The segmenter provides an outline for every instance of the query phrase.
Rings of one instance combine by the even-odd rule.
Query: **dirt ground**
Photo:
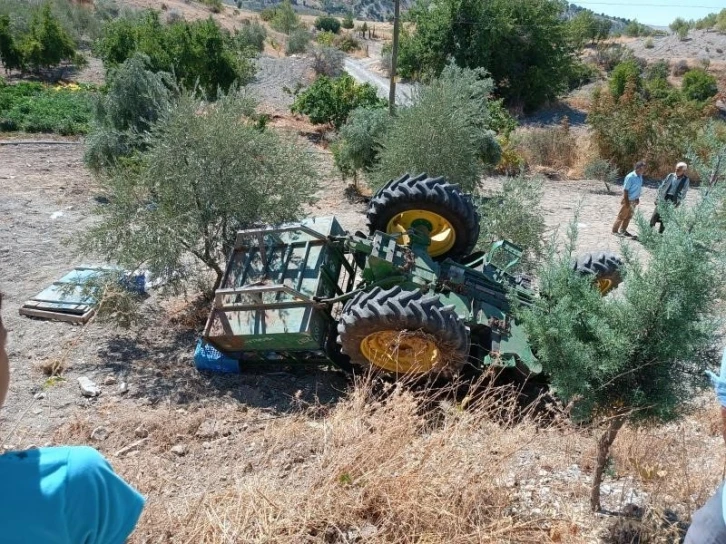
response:
[[[326,474],[333,474],[335,489],[343,487],[354,507],[379,501],[386,512],[385,500],[338,482],[355,464],[364,464],[386,445],[365,442],[387,425],[349,406],[350,380],[336,369],[294,368],[288,365],[234,375],[203,374],[194,369],[192,357],[206,309],[196,310],[193,298],[162,301],[153,296],[144,304],[145,325],[127,331],[93,322],[84,327],[20,317],[18,307],[75,266],[95,263],[93,258],[77,255],[71,240],[93,224],[97,193],[94,181],[83,165],[83,142],[44,136],[0,135],[0,143],[27,142],[0,146],[0,291],[4,292],[3,319],[8,330],[12,388],[6,405],[0,412],[0,447],[4,449],[86,442],[99,449],[123,475],[147,497],[147,509],[131,542],[135,544],[197,542],[384,542],[370,523],[363,523],[332,536],[310,530],[302,537],[294,532],[312,521],[303,518],[280,530],[280,538],[242,537],[242,524],[258,535],[273,534],[284,510],[308,512],[309,502],[320,501],[319,515],[326,520],[338,506],[329,495]],[[446,478],[468,476],[504,490],[501,519],[515,524],[505,541],[596,543],[612,520],[587,512],[587,488],[592,467],[594,441],[590,430],[572,427],[545,429],[494,424],[483,436],[478,428],[450,443],[443,459],[433,459],[432,474]],[[606,478],[602,493],[606,508],[617,511],[627,505],[668,507],[684,520],[704,500],[722,475],[723,449],[710,396],[694,416],[677,425],[663,426],[648,432],[625,429],[614,452],[615,468]],[[307,210],[310,215],[335,215],[348,231],[365,230],[365,204],[346,198],[347,183],[334,171],[330,151],[319,145],[321,132],[287,112],[292,98],[281,90],[307,77],[310,65],[305,59],[264,56],[258,60],[259,74],[250,88],[271,116],[270,126],[297,134],[319,158],[320,188],[317,201]],[[548,235],[563,233],[577,212],[579,233],[577,252],[605,250],[622,252],[621,243],[639,249],[637,242],[616,238],[609,232],[621,201],[618,192],[607,193],[598,181],[544,181],[542,207]],[[402,435],[401,457],[422,460],[453,435],[418,432],[414,436]],[[190,18],[207,16],[206,8],[179,0],[166,0],[167,12],[178,9]],[[82,396],[76,379],[85,375],[101,387],[101,396],[91,399]],[[654,208],[655,185],[649,183],[641,198],[641,212],[648,216]],[[229,29],[249,15],[227,8],[220,18]],[[102,77],[102,66],[93,62],[84,78],[97,83]],[[495,531],[489,536],[461,538],[461,542],[502,542]],[[498,189],[500,177],[482,180],[483,192]],[[61,379],[49,379],[46,370],[53,365],[63,367]],[[517,536],[522,527],[535,527],[536,540]],[[352,444],[365,449],[350,460],[344,446]],[[387,479],[385,459],[379,460],[377,478]],[[402,490],[410,482],[404,478],[391,486]],[[150,0],[129,0],[131,4],[147,7]],[[383,437],[395,443],[395,431]]]
[[[115,467],[148,497],[149,505],[132,543],[195,541],[184,521],[195,514],[195,501],[205,501],[210,493],[231,493],[263,481],[290,487],[325,469],[317,432],[322,416],[344,397],[350,383],[339,371],[328,369],[298,369],[282,366],[264,372],[249,371],[239,375],[214,375],[196,372],[191,358],[201,322],[189,315],[186,301],[158,302],[153,296],[146,304],[147,324],[129,332],[94,323],[84,327],[20,317],[17,312],[20,305],[71,268],[90,261],[77,256],[66,240],[81,234],[93,221],[95,185],[82,163],[83,146],[78,143],[0,145],[0,288],[5,294],[3,317],[9,332],[11,389],[7,404],[0,413],[0,444],[6,449],[67,443],[91,443],[111,459]],[[592,443],[585,431],[569,431],[518,447],[504,479],[522,484],[502,484],[519,508],[573,523],[580,528],[567,540],[543,540],[555,542],[595,542],[607,519],[588,517],[586,505],[587,467]],[[618,209],[619,195],[604,193],[600,184],[592,182],[549,181],[544,184],[543,208],[549,233],[564,228],[579,208],[579,251],[617,250],[623,241],[610,235],[610,225]],[[651,440],[672,441],[689,432],[690,470],[711,466],[701,477],[702,484],[685,499],[670,497],[684,515],[715,485],[718,461],[713,454],[719,436],[707,422],[687,421],[683,425],[654,431]],[[316,147],[322,167],[319,200],[308,211],[315,215],[335,214],[347,230],[364,229],[365,204],[351,202],[343,195],[347,185],[334,174],[329,153]],[[650,488],[632,475],[606,479],[604,498],[606,506],[616,509],[630,502],[643,504],[660,491]],[[102,394],[93,400],[81,397],[77,377],[86,375],[101,387]],[[42,369],[54,360],[65,367],[61,380],[49,380]],[[626,466],[639,439],[635,435],[619,454]],[[655,189],[647,187],[643,199],[643,211],[650,212]],[[159,533],[159,519],[185,527]],[[501,180],[494,178],[482,181],[484,191],[495,189]],[[668,484],[685,489],[678,479]],[[233,539],[210,542],[245,542]],[[279,542],[303,542],[294,538]]]
[[[20,305],[75,266],[94,263],[92,259],[78,257],[68,240],[79,235],[93,222],[94,182],[82,163],[83,146],[78,143],[64,145],[30,144],[0,146],[0,275],[5,296],[4,315],[10,333],[9,348],[12,370],[12,388],[7,409],[2,411],[3,427],[18,425],[6,442],[19,447],[51,441],[53,428],[78,411],[86,410],[93,404],[80,396],[75,378],[84,374],[101,385],[110,375],[114,383],[104,387],[104,396],[116,397],[125,402],[182,402],[190,393],[195,400],[232,391],[224,378],[195,376],[190,366],[196,331],[177,327],[167,328],[168,317],[152,317],[153,327],[135,332],[118,331],[94,323],[85,328],[59,323],[23,318],[16,313]],[[585,181],[547,181],[544,187],[543,207],[549,234],[564,229],[579,208],[579,251],[617,250],[623,241],[610,235],[610,225],[617,212],[619,196],[603,192],[601,184]],[[348,184],[335,176],[328,152],[315,148],[321,159],[323,177],[319,200],[308,210],[311,215],[335,215],[350,232],[365,228],[364,204],[349,202],[343,193]],[[285,392],[275,391],[273,378],[268,395],[256,390],[249,392],[256,405],[271,407],[286,403]],[[57,359],[67,368],[64,381],[52,385],[40,369],[43,364]],[[329,377],[318,384],[312,376],[302,378],[311,394],[335,397]],[[645,189],[642,209],[647,213],[651,212],[654,188]],[[494,190],[501,181],[494,178],[483,181],[484,190]],[[128,382],[129,393],[123,396],[116,393],[120,382]],[[166,310],[153,301],[147,305],[149,314]],[[174,384],[196,382],[193,394]],[[250,400],[238,391],[235,395],[243,402]],[[342,388],[342,381],[333,378],[332,382]]]

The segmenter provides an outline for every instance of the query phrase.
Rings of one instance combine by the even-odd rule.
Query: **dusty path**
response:
[[[379,97],[386,99],[389,97],[389,80],[377,73],[371,68],[371,64],[380,62],[380,58],[372,57],[362,59],[347,57],[345,61],[345,69],[354,79],[360,83],[369,83],[375,87]],[[396,100],[397,104],[406,106],[411,104],[414,90],[414,86],[411,84],[398,82],[396,86]]]

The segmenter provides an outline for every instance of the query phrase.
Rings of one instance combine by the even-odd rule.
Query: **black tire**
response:
[[[423,294],[420,290],[406,291],[399,286],[385,290],[377,287],[368,292],[359,293],[349,301],[344,308],[338,323],[339,342],[343,353],[349,357],[351,363],[365,369],[371,367],[379,371],[403,374],[407,372],[379,366],[369,360],[363,353],[362,342],[374,333],[394,331],[398,333],[406,333],[406,338],[415,337],[434,343],[438,352],[437,361],[425,370],[412,370],[409,374],[422,376],[427,375],[450,376],[458,372],[467,360],[470,344],[469,331],[455,311],[453,306],[444,306],[436,294]]]
[[[602,295],[605,295],[619,286],[622,282],[622,270],[623,262],[621,258],[615,254],[610,252],[600,251],[602,252],[588,253],[580,256],[576,259],[572,261],[572,269],[581,274],[594,276],[594,281],[598,283]]]
[[[405,175],[400,178],[390,181],[375,194],[370,201],[367,213],[367,223],[371,235],[376,231],[388,232],[389,222],[403,212],[419,209],[437,214],[449,222],[452,227],[455,238],[454,244],[448,251],[431,256],[438,260],[449,258],[455,259],[463,257],[471,253],[475,247],[478,240],[480,228],[480,216],[470,195],[461,192],[458,185],[450,184],[442,177],[429,177],[426,173],[415,176]]]

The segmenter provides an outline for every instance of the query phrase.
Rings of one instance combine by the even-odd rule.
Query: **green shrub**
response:
[[[353,29],[354,27],[354,21],[353,16],[351,13],[347,13],[343,19],[341,24],[342,28],[347,29]]]
[[[625,92],[618,98],[608,89],[597,89],[593,95],[591,110],[588,116],[588,123],[592,128],[593,140],[601,157],[608,157],[623,175],[632,169],[633,164],[645,156],[648,166],[648,175],[655,177],[663,176],[672,171],[673,157],[683,157],[696,139],[708,114],[702,103],[684,100],[679,94],[663,98],[638,92],[631,80],[626,85]]]
[[[641,68],[634,60],[629,60],[618,64],[612,72],[609,84],[611,91],[615,97],[619,97],[624,93],[626,85],[630,82],[634,84],[637,91],[642,87]]]
[[[584,171],[584,178],[596,180],[603,182],[608,192],[610,192],[610,186],[617,183],[618,177],[617,168],[608,160],[600,158],[596,158],[586,164]]]
[[[341,25],[340,21],[336,18],[331,16],[320,16],[316,18],[314,24],[315,28],[320,31],[331,32],[336,34],[340,31]]]
[[[7,14],[0,16],[0,60],[3,63],[5,70],[17,70],[24,68],[24,60],[21,52],[10,29],[10,18]]]
[[[276,8],[273,18],[270,20],[270,24],[273,29],[288,35],[300,27],[300,20],[293,8],[289,0],[284,0],[284,2]]]
[[[579,61],[575,61],[572,65],[570,72],[568,74],[568,89],[573,90],[596,80],[599,76],[599,72],[597,68],[591,64]]]
[[[360,49],[360,42],[351,35],[346,34],[346,35],[337,37],[334,43],[334,45],[342,51],[349,52]]]
[[[316,38],[316,42],[324,46],[333,46],[336,36],[336,35],[331,32],[326,31],[322,31],[317,33]]]
[[[268,22],[270,22],[275,16],[278,10],[274,7],[269,7],[264,9],[260,12],[260,17],[263,21]]]
[[[193,88],[198,86],[210,96],[215,97],[219,89],[226,92],[235,82],[245,85],[254,75],[254,67],[250,59],[243,56],[229,33],[219,27],[212,18],[193,22],[181,21],[167,25],[162,24],[157,13],[147,11],[133,18],[120,18],[105,25],[100,39],[96,42],[95,51],[109,72],[139,51],[150,58],[150,70],[173,72],[182,86]]]
[[[718,93],[717,79],[704,70],[699,68],[693,68],[684,75],[682,89],[684,96],[690,100],[704,101],[714,96]]]
[[[15,14],[0,14],[0,59],[2,59],[6,69],[24,69],[28,67],[35,71],[55,67],[66,61],[74,62],[77,66],[85,64],[85,59],[77,51],[76,44],[72,36],[64,27],[54,12],[51,4],[47,2],[41,6],[29,7],[27,12],[21,9],[20,15],[28,18],[19,20]]]
[[[357,84],[350,75],[344,74],[338,78],[320,77],[309,87],[297,96],[291,108],[291,112],[308,115],[312,124],[329,124],[337,129],[341,127],[353,110],[363,107],[382,107],[386,102],[378,98],[374,87],[369,84]]]
[[[645,81],[663,80],[667,80],[670,70],[670,66],[667,60],[662,59],[647,66],[645,73]]]
[[[364,107],[353,110],[345,124],[340,128],[339,137],[333,147],[333,153],[336,165],[344,179],[351,175],[357,185],[359,172],[371,172],[377,163],[381,147],[380,140],[388,128],[390,121],[387,109]]]
[[[544,249],[543,238],[545,229],[544,214],[541,208],[541,201],[543,194],[542,179],[520,176],[505,178],[500,189],[479,200],[478,206],[481,217],[487,219],[481,222],[481,229],[477,249],[487,251],[493,242],[500,240],[510,240],[524,250],[523,258],[520,262],[520,268],[526,271],[532,270],[542,258]]]
[[[242,25],[235,35],[235,39],[240,50],[243,51],[247,48],[251,48],[258,52],[262,52],[264,49],[264,43],[267,36],[267,32],[264,26],[257,21],[253,21]]]
[[[644,46],[647,49],[653,49],[655,46],[652,38],[649,38],[645,41]]]
[[[52,87],[37,83],[22,82],[14,85],[0,85],[0,131],[13,131],[55,133],[64,135],[86,134],[92,115],[94,90],[90,87],[74,85]]]
[[[306,51],[307,47],[311,40],[312,36],[307,30],[302,29],[298,29],[293,31],[288,37],[286,43],[286,55],[298,54]]]
[[[176,98],[177,90],[170,74],[150,71],[148,57],[137,53],[114,71],[106,94],[97,98],[91,132],[86,140],[85,162],[93,171],[100,171],[117,165],[119,159],[129,157],[136,153],[145,149],[147,133],[162,114],[171,108]]]
[[[465,191],[474,190],[486,168],[498,164],[501,154],[501,150],[492,130],[488,104],[493,88],[493,82],[482,69],[471,70],[448,65],[440,76],[429,84],[418,89],[412,107],[401,108],[383,137],[379,163],[372,176],[372,185],[376,188],[406,172],[416,173],[425,172],[433,176],[443,175],[451,182],[460,184]]]
[[[327,46],[316,46],[311,49],[313,63],[312,64],[314,70],[317,75],[324,75],[330,77],[338,77],[343,71],[345,56],[343,52],[336,48]]]
[[[100,0],[93,4],[85,2],[75,2],[71,0],[37,0],[33,1],[23,0],[1,0],[0,5],[0,16],[7,15],[12,19],[12,29],[16,38],[28,32],[34,12],[38,11],[44,3],[50,5],[53,15],[65,32],[69,34],[75,43],[90,42],[97,38],[103,22],[118,15],[118,8],[112,4],[111,0]]]

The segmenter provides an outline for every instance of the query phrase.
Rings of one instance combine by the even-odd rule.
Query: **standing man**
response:
[[[690,180],[686,174],[688,166],[685,162],[678,162],[675,173],[670,173],[663,181],[659,187],[656,202],[656,208],[650,220],[650,226],[653,227],[660,222],[659,231],[661,234],[664,230],[665,226],[659,213],[658,208],[663,206],[665,202],[671,202],[676,208],[680,205],[684,199],[690,184]]]
[[[633,236],[626,230],[635,212],[635,209],[638,204],[642,189],[643,179],[642,177],[645,170],[646,164],[644,161],[638,161],[634,167],[634,171],[630,173],[625,177],[623,187],[623,197],[621,203],[621,208],[612,229],[613,234],[620,235],[632,238]]]

